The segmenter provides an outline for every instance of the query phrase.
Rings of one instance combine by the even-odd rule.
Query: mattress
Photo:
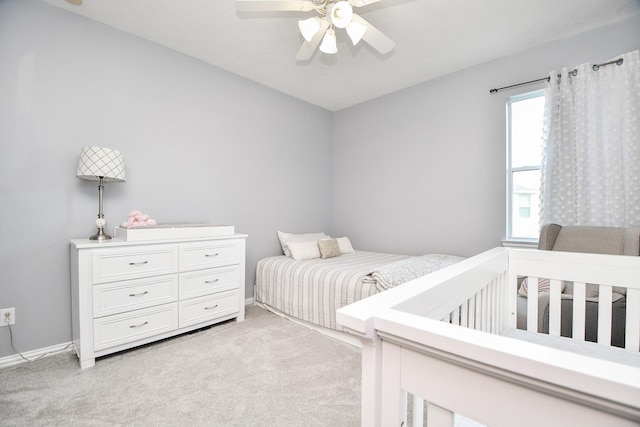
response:
[[[450,255],[433,254],[416,257],[404,255],[358,251],[337,257],[324,259],[296,260],[286,256],[275,256],[262,259],[257,263],[255,301],[276,309],[285,314],[321,326],[338,330],[343,330],[336,322],[336,310],[350,304],[392,287],[459,261],[464,258]]]
[[[354,253],[344,254],[339,257],[298,261],[286,256],[277,256],[265,258],[257,263],[255,300],[272,307],[288,315],[325,327],[342,330],[336,321],[336,310],[349,304],[377,293],[376,282],[370,275],[376,268],[410,258],[406,255],[390,254],[361,251],[355,251]]]

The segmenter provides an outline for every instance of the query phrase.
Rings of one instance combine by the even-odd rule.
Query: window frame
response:
[[[507,126],[506,149],[507,153],[506,166],[506,220],[505,241],[510,242],[519,242],[533,244],[537,243],[539,238],[518,237],[513,235],[513,208],[514,204],[513,195],[513,179],[514,173],[530,171],[541,171],[541,161],[537,166],[530,165],[526,166],[512,167],[512,104],[518,102],[534,98],[545,97],[545,89],[539,89],[528,92],[507,97],[506,104],[506,116]]]

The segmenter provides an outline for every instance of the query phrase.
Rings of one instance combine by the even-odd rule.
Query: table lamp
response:
[[[98,228],[98,232],[88,239],[102,241],[112,238],[103,231],[106,224],[103,213],[103,182],[125,182],[125,172],[124,159],[122,155],[119,151],[108,148],[92,146],[93,147],[84,147],[81,151],[76,176],[80,178],[88,180],[99,181],[98,189],[99,191],[99,212],[95,223]]]

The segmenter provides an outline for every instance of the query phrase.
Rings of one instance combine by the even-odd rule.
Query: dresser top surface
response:
[[[217,241],[235,239],[245,239],[249,236],[246,234],[234,234],[230,235],[213,237],[191,238],[158,239],[154,240],[134,241],[127,241],[115,238],[103,241],[91,240],[87,238],[70,240],[70,245],[78,249],[112,248],[117,247],[135,246],[157,244],[180,243],[202,241]]]

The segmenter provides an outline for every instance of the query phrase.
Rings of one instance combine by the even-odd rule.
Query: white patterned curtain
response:
[[[559,73],[556,69],[550,73],[550,83],[546,93],[545,117],[541,168],[540,217],[541,224],[556,223],[563,225],[585,225],[627,227],[633,225],[640,225],[640,51],[637,50],[617,57],[611,60],[623,59],[621,64],[604,65],[599,67],[589,64],[580,65],[573,71],[563,68]]]

